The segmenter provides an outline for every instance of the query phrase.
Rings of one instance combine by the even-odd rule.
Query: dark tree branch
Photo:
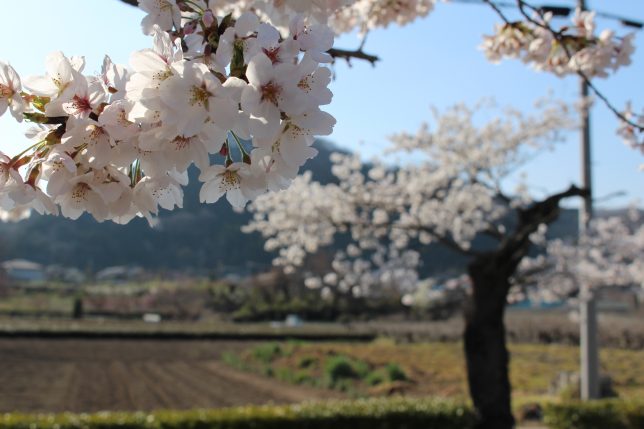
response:
[[[495,225],[490,225],[487,229],[483,230],[482,233],[490,237],[498,240],[501,241],[505,238],[505,234],[498,229],[500,228],[493,226]]]
[[[138,6],[138,0],[119,0],[122,1],[122,2],[132,6]]]
[[[530,243],[530,235],[536,232],[541,224],[550,224],[558,218],[560,211],[559,204],[564,199],[572,197],[585,197],[590,194],[588,189],[584,189],[571,185],[567,190],[550,196],[543,200],[535,202],[527,208],[523,209],[517,209],[518,219],[518,224],[514,232],[508,236],[506,240],[502,243],[498,252],[502,260],[509,261],[508,270],[513,273],[521,260],[527,253]]]
[[[376,62],[380,60],[379,57],[374,55],[365,53],[361,48],[354,50],[349,50],[334,48],[331,49],[327,52],[335,59],[344,59],[350,64],[351,60],[354,59],[363,60],[375,65]]]
[[[493,1],[489,0],[483,0],[484,3],[489,5],[506,24],[510,24],[511,23],[498,6]]]

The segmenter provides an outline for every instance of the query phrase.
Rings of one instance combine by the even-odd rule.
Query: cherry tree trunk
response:
[[[509,378],[509,355],[506,345],[504,314],[507,293],[509,289],[509,275],[497,258],[492,254],[475,258],[470,264],[468,268],[472,286],[472,295],[465,311],[465,326],[464,345],[470,394],[479,418],[475,429],[512,429],[515,423],[511,409],[511,388]]]

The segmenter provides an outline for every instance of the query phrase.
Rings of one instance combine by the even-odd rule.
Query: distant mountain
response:
[[[248,213],[235,213],[225,200],[212,205],[200,204],[198,198],[200,184],[195,178],[185,190],[184,209],[161,213],[161,225],[152,229],[144,219],[136,219],[124,227],[110,222],[98,223],[86,215],[75,221],[58,217],[34,215],[27,220],[17,223],[0,223],[0,260],[22,258],[48,265],[53,264],[78,268],[90,272],[95,272],[105,267],[119,265],[137,265],[153,271],[180,271],[204,274],[220,275],[232,272],[242,274],[264,270],[270,267],[272,256],[263,250],[263,240],[259,234],[243,234],[240,229],[251,218]],[[433,273],[438,267],[442,270],[462,268],[466,259],[437,245],[422,248],[424,261],[423,274]],[[329,142],[319,141],[315,145],[320,154],[305,165],[305,169],[312,172],[314,180],[325,184],[335,180],[331,172],[330,153],[341,150]],[[555,236],[576,235],[576,211],[564,210],[561,219],[550,231]]]
[[[57,264],[76,267],[93,272],[108,266],[121,265],[138,265],[153,270],[181,270],[202,272],[237,270],[241,271],[256,270],[269,267],[272,256],[263,251],[263,241],[258,234],[243,234],[239,229],[251,219],[248,213],[235,213],[227,202],[222,200],[212,205],[201,205],[198,198],[200,183],[194,178],[184,190],[184,209],[161,213],[159,227],[151,228],[145,220],[137,218],[124,227],[110,222],[98,223],[88,215],[84,215],[77,222],[60,217],[33,215],[27,220],[17,223],[0,223],[0,260],[23,258],[45,264]],[[312,171],[314,180],[326,183],[332,180],[330,154],[340,150],[329,142],[318,141],[315,145],[320,154],[306,164],[305,169]]]

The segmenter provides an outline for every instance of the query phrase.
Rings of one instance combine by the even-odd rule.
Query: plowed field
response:
[[[333,393],[289,385],[255,375],[234,370],[218,360],[223,351],[239,351],[249,343],[220,341],[84,340],[0,339],[0,412],[20,411],[59,412],[63,411],[86,412],[105,410],[149,410],[163,408],[181,409],[231,406],[253,404],[299,402],[303,400],[325,397]]]

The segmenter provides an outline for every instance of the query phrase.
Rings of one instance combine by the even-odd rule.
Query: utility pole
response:
[[[582,400],[598,399],[600,394],[599,381],[598,334],[596,300],[593,292],[587,283],[581,283],[580,288],[579,298],[580,304],[579,312],[580,318],[580,391]],[[581,77],[580,94],[582,98],[582,125],[580,143],[581,165],[581,186],[589,191],[585,197],[579,214],[580,236],[588,233],[588,226],[593,215],[592,196],[591,153],[590,120],[590,107],[586,101],[589,94],[588,83]],[[585,0],[578,0],[577,5],[580,10],[586,10]]]

